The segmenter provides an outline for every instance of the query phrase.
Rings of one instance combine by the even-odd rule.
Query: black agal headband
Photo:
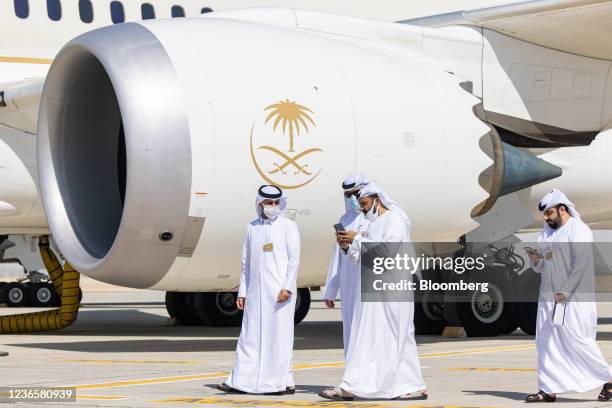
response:
[[[353,189],[355,187],[356,183],[354,182],[348,183],[344,183],[343,181],[342,186],[342,188],[345,190]]]
[[[268,199],[277,199],[281,198],[282,194],[282,190],[278,187],[274,185],[263,185],[258,189],[258,194],[262,197]],[[276,190],[273,192],[269,190],[271,190]],[[263,191],[266,190],[268,191]]]

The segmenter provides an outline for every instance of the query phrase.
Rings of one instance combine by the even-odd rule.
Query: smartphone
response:
[[[336,232],[340,232],[345,231],[345,227],[340,223],[336,223],[338,224],[334,224],[334,226],[333,226],[336,231]]]
[[[539,254],[536,250],[530,247],[526,246],[527,247],[524,247],[526,251],[532,254],[535,254],[537,257],[542,258],[543,258],[543,256]]]

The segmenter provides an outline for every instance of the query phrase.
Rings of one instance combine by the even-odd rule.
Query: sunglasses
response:
[[[359,190],[354,190],[352,191],[348,191],[344,192],[344,196],[347,198],[351,198],[349,197],[354,196],[358,198],[359,198]]]

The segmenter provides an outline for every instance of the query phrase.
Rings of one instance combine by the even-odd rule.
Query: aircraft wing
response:
[[[401,21],[400,23],[434,27],[442,27],[454,25],[468,25],[481,27],[492,30],[535,44],[579,55],[608,60],[612,59],[612,0],[535,0],[477,9],[472,9]]]
[[[44,82],[44,78],[33,78],[8,83],[0,84],[0,124],[32,134],[36,134],[38,110],[41,94]]]

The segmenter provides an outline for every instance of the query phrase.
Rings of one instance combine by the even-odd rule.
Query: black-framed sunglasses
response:
[[[345,190],[344,195],[346,198],[351,198],[349,197],[354,196],[358,198],[359,198],[359,190],[353,190],[351,191],[346,191]]]

